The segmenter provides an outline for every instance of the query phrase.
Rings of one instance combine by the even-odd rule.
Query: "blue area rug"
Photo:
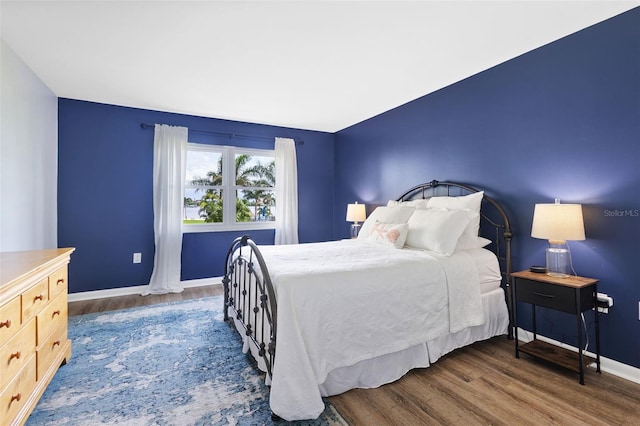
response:
[[[268,398],[269,388],[264,385],[264,374],[258,370],[253,360],[241,351],[241,340],[234,328],[223,321],[222,297],[207,298],[96,314],[69,317],[69,337],[72,341],[72,355],[67,365],[60,368],[28,420],[26,426],[47,425],[256,425],[272,424]],[[302,425],[333,425],[346,423],[329,402],[325,401],[326,409],[317,420],[291,423]],[[287,424],[280,420],[274,424]]]

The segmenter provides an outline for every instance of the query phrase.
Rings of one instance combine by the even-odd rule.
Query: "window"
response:
[[[275,228],[276,201],[275,196],[275,160],[274,151],[233,147],[196,144],[189,143],[187,152],[184,199],[183,206],[184,215],[183,222],[185,232],[201,232],[248,229]]]

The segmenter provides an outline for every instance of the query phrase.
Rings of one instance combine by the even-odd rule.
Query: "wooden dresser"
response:
[[[73,248],[0,253],[0,425],[20,425],[24,423],[59,367],[67,361],[71,353],[71,343],[67,336],[67,295],[68,289],[67,276],[67,268]]]

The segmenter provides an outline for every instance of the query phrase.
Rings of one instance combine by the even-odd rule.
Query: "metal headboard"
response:
[[[508,337],[513,339],[513,319],[511,279],[512,266],[511,255],[511,242],[513,235],[508,217],[505,210],[500,203],[484,193],[480,213],[481,218],[480,235],[493,241],[487,248],[493,251],[499,260],[506,300],[509,311],[510,323]],[[464,184],[452,182],[441,182],[433,179],[431,182],[420,184],[406,191],[399,197],[397,201],[408,201],[418,199],[426,199],[436,196],[460,196],[480,192],[478,189]]]

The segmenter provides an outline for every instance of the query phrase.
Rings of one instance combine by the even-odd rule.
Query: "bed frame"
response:
[[[248,235],[234,239],[228,251],[225,262],[225,273],[222,281],[224,286],[224,320],[229,321],[231,312],[237,326],[243,328],[245,334],[252,342],[258,350],[258,354],[264,362],[269,377],[271,377],[276,352],[277,322],[277,306],[274,288],[265,261],[256,244]],[[502,275],[502,282],[509,314],[508,338],[513,339],[513,318],[511,280],[511,245],[512,233],[509,220],[504,208],[492,198],[484,194],[481,207],[480,235],[493,241],[486,248],[494,252],[498,258]],[[406,201],[418,199],[425,199],[435,196],[460,196],[480,191],[463,183],[433,181],[416,186],[406,191],[397,200]],[[251,324],[261,324],[260,329],[255,329]]]

